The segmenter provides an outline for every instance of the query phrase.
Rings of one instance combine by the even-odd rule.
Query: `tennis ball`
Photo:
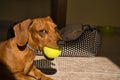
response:
[[[105,25],[107,26],[99,26],[98,28],[101,32],[103,35],[113,35],[115,33],[115,29],[111,26],[107,25],[109,26]]]
[[[61,53],[62,51],[60,49],[56,49],[48,47],[44,47],[43,49],[44,53],[45,56],[51,59],[58,57]]]

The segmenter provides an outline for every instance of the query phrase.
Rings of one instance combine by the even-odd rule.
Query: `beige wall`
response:
[[[67,24],[75,24],[79,23],[86,24],[104,25],[120,26],[120,0],[68,0],[67,11]]]
[[[51,1],[49,0],[0,0],[0,20],[8,20],[13,21],[20,20],[28,18],[32,18],[45,16],[50,15],[51,11],[51,6],[50,8],[51,4]]]

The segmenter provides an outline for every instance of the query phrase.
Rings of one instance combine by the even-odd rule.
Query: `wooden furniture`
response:
[[[67,4],[67,0],[52,0],[52,9],[51,13],[52,11],[51,15],[54,21],[58,26],[58,27],[63,28],[61,27],[65,27],[66,23],[66,14]]]

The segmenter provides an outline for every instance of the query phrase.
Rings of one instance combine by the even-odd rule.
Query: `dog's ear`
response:
[[[53,22],[52,18],[49,16],[45,17],[51,22]]]
[[[31,19],[28,19],[24,21],[15,25],[14,28],[15,35],[16,39],[16,43],[20,46],[23,46],[27,43],[28,39],[28,29],[32,21]]]

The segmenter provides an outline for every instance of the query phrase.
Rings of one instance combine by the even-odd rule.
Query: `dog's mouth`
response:
[[[51,48],[46,46],[44,47],[43,47],[42,51],[43,49],[43,53],[46,59],[51,60],[52,60],[57,57],[61,55],[62,50],[58,48],[59,49],[53,48]],[[31,51],[32,51],[36,53],[36,55],[39,55],[41,52],[41,50],[36,50],[32,48],[28,43],[27,46]]]

